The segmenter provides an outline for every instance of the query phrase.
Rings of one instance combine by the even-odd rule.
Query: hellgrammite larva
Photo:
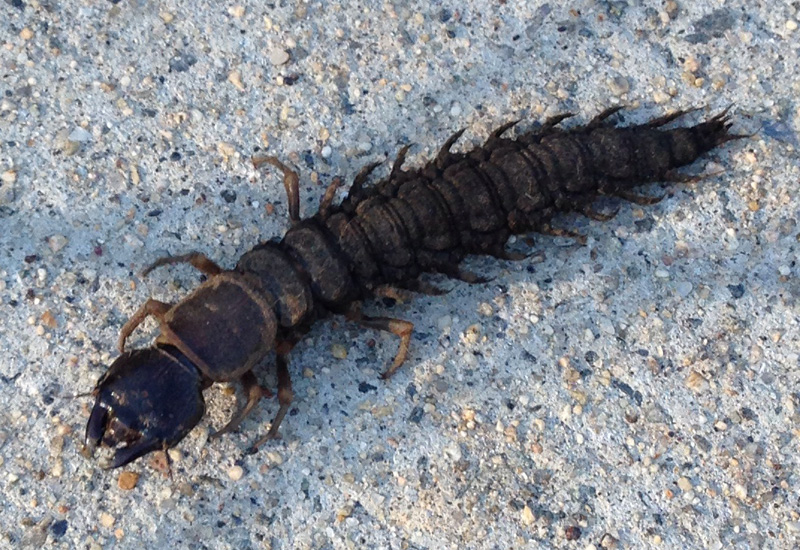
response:
[[[464,154],[449,151],[464,130],[452,134],[434,159],[421,168],[402,169],[409,146],[402,147],[388,177],[371,187],[363,186],[379,162],[364,167],[339,205],[332,202],[341,179],[332,180],[315,215],[300,219],[298,175],[274,157],[255,158],[256,166],[268,163],[282,170],[291,226],[282,239],[263,242],[244,254],[234,269],[226,270],[198,252],[159,259],[143,272],[168,264],[189,263],[209,278],[176,305],[149,299],[121,329],[118,346],[121,353],[94,387],[95,402],[86,428],[85,450],[90,456],[100,444],[114,450],[105,467],[118,468],[154,450],[166,450],[184,439],[205,413],[203,390],[216,382],[241,381],[247,402],[215,436],[234,430],[259,401],[272,393],[259,385],[252,370],[269,352],[275,351],[279,409],[267,434],[253,444],[251,451],[275,435],[294,397],[286,356],[315,320],[329,313],[341,314],[365,327],[393,333],[400,338],[399,351],[381,378],[387,379],[405,362],[413,326],[406,320],[363,315],[360,305],[365,298],[409,291],[439,295],[442,291],[419,277],[433,271],[474,284],[483,280],[458,266],[467,254],[480,254],[519,261],[526,256],[505,249],[510,235],[535,232],[583,238],[572,231],[550,227],[550,220],[559,212],[577,212],[596,220],[607,220],[615,215],[596,212],[591,205],[600,194],[614,196],[640,204],[653,204],[661,198],[636,195],[631,188],[654,181],[690,182],[699,180],[674,171],[722,144],[745,136],[731,133],[727,110],[692,127],[662,128],[689,111],[677,111],[636,126],[617,127],[607,119],[622,107],[611,107],[580,128],[562,129],[557,125],[572,114],[560,114],[514,139],[502,137],[518,120],[495,129],[484,144]],[[161,332],[150,348],[124,351],[126,339],[150,315],[158,320]]]

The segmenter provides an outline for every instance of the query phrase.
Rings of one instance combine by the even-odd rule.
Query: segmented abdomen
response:
[[[389,284],[412,287],[422,272],[440,272],[455,277],[464,277],[457,264],[468,254],[487,254],[506,258],[505,243],[511,234],[546,230],[551,219],[557,212],[584,211],[599,194],[620,195],[635,186],[668,178],[673,170],[690,163],[711,149],[738,136],[728,133],[730,125],[724,113],[695,126],[664,130],[659,127],[684,113],[674,113],[639,126],[616,128],[603,122],[615,109],[598,116],[589,125],[571,130],[558,130],[553,127],[562,117],[553,118],[543,129],[511,139],[500,136],[509,125],[496,131],[485,144],[467,153],[452,153],[448,150],[460,133],[451,138],[437,157],[422,168],[405,171],[401,169],[403,151],[389,178],[362,190],[358,184],[341,204],[306,220],[289,230],[282,241],[269,246],[286,254],[292,261],[294,273],[279,276],[284,280],[303,281],[316,301],[331,309],[340,309],[369,293],[376,285]],[[281,321],[285,327],[304,316],[313,306],[305,297],[290,321]],[[272,293],[285,302],[287,297],[277,288]]]
[[[579,211],[591,204],[600,193],[614,195],[641,184],[666,179],[674,169],[692,162],[702,154],[731,138],[725,116],[719,116],[693,127],[661,130],[657,126],[672,119],[667,116],[650,124],[625,128],[606,126],[599,123],[569,131],[548,130],[544,132],[523,134],[515,140],[493,135],[485,145],[465,154],[444,152],[422,169],[394,173],[351,204],[344,202],[343,209],[352,213],[347,223],[328,224],[350,259],[354,270],[362,281],[403,283],[415,279],[420,272],[433,271],[454,274],[458,263],[466,254],[487,254],[503,257],[508,235],[545,229],[556,212]]]

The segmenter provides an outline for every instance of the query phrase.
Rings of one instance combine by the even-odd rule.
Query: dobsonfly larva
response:
[[[186,261],[209,277],[195,291],[174,305],[149,299],[122,328],[119,343],[120,354],[92,391],[96,400],[86,428],[85,445],[90,454],[100,445],[115,449],[108,467],[120,467],[152,451],[168,449],[182,440],[205,414],[203,390],[215,382],[241,381],[248,401],[216,435],[233,430],[269,390],[260,387],[252,370],[272,350],[276,355],[279,410],[269,430],[252,448],[275,436],[293,398],[286,355],[314,321],[329,313],[342,314],[365,327],[391,332],[400,338],[399,350],[383,378],[389,378],[406,359],[413,325],[405,320],[363,315],[359,305],[367,297],[406,290],[434,294],[443,292],[420,278],[423,273],[436,272],[472,283],[484,280],[458,266],[467,254],[482,254],[513,261],[525,256],[505,249],[509,235],[533,232],[582,237],[549,224],[556,213],[577,212],[600,221],[614,216],[593,210],[597,195],[610,195],[641,204],[653,204],[660,199],[635,194],[632,189],[648,182],[697,180],[676,171],[716,147],[744,136],[729,132],[731,124],[725,111],[692,127],[663,128],[688,111],[678,111],[635,126],[617,127],[608,119],[620,109],[613,106],[583,126],[564,130],[557,125],[570,114],[555,115],[538,128],[512,139],[503,136],[516,122],[501,125],[484,144],[466,153],[450,152],[463,130],[451,135],[435,158],[419,169],[402,168],[408,147],[402,147],[388,177],[373,186],[364,186],[376,163],[362,168],[341,204],[333,204],[340,179],[333,179],[315,215],[300,219],[298,175],[274,157],[254,159],[257,166],[268,162],[282,171],[288,197],[291,226],[282,239],[263,242],[244,254],[230,271],[200,253],[161,258],[147,269]],[[161,331],[151,348],[123,351],[127,337],[149,315],[159,320]]]

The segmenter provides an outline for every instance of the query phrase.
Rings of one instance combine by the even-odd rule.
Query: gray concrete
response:
[[[351,8],[335,3],[106,2],[6,0],[0,5],[0,483],[3,495],[0,546],[64,548],[476,548],[792,548],[800,537],[798,474],[798,172],[798,17],[788,2],[702,1],[556,2],[366,2]],[[125,470],[141,475],[132,491],[118,488],[120,471],[106,472],[79,454],[91,399],[85,395],[114,357],[118,329],[147,297],[177,300],[199,281],[188,266],[159,271],[143,281],[136,272],[161,254],[201,250],[227,267],[259,240],[281,235],[287,225],[282,183],[274,171],[256,172],[248,160],[257,147],[294,164],[302,173],[302,210],[311,214],[334,174],[350,180],[366,162],[393,158],[400,146],[412,142],[411,164],[429,159],[452,131],[466,126],[465,148],[508,119],[523,118],[523,126],[568,109],[581,122],[617,102],[627,105],[624,122],[639,122],[677,108],[701,107],[696,119],[733,104],[737,129],[756,136],[712,153],[689,170],[711,175],[698,186],[666,185],[667,199],[652,208],[622,203],[619,216],[606,224],[568,217],[558,223],[588,235],[587,247],[562,238],[537,237],[531,259],[517,263],[472,259],[469,267],[495,279],[479,287],[447,282],[451,294],[371,310],[412,320],[417,328],[408,362],[388,384],[376,379],[395,353],[396,339],[336,320],[320,323],[291,354],[297,400],[282,429],[283,438],[252,457],[242,453],[265,430],[277,403],[266,401],[237,433],[209,442],[207,433],[223,424],[235,405],[232,389],[209,389],[207,418],[172,452],[173,478],[162,475],[161,458],[139,460]],[[155,335],[149,322],[131,343],[144,347]]]

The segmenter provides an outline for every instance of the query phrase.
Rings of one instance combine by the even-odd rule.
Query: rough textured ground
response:
[[[5,0],[0,3],[0,365],[0,546],[64,548],[426,548],[791,548],[800,543],[798,311],[798,147],[800,50],[797,5],[779,1],[607,2],[364,2],[353,8],[326,1],[261,3]],[[635,123],[677,108],[702,107],[698,119],[733,104],[738,130],[756,135],[709,155],[690,169],[711,175],[699,185],[644,189],[668,198],[649,209],[624,203],[617,218],[604,224],[568,216],[559,223],[589,236],[585,247],[563,238],[537,237],[531,259],[517,263],[473,259],[471,267],[495,278],[482,287],[453,283],[450,295],[369,309],[408,319],[417,325],[409,362],[388,384],[376,379],[396,351],[396,339],[335,320],[320,324],[291,354],[297,400],[278,440],[253,457],[242,455],[277,410],[266,401],[238,433],[209,442],[208,431],[223,424],[235,405],[232,389],[208,390],[209,416],[173,453],[173,477],[163,475],[163,456],[108,473],[79,454],[91,398],[85,396],[110,361],[120,326],[146,298],[177,299],[199,280],[187,266],[157,272],[144,282],[137,271],[161,254],[199,250],[229,267],[249,247],[286,229],[286,202],[278,175],[255,172],[248,158],[266,149],[302,171],[303,210],[310,214],[334,174],[350,179],[366,162],[392,158],[402,144],[413,142],[411,163],[428,159],[454,130],[466,126],[465,147],[512,117],[532,122],[568,109],[584,120],[617,102],[628,106],[621,119]],[[141,331],[132,343],[146,346],[153,334]]]

